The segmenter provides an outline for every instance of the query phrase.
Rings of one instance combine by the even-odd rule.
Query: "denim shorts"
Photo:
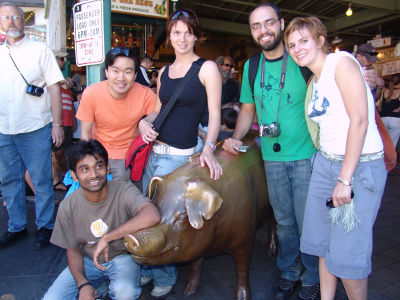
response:
[[[353,231],[345,232],[342,224],[332,224],[329,215],[329,210],[326,206],[326,199],[330,197],[336,185],[342,166],[342,162],[334,162],[317,153],[314,159],[313,168],[306,204],[300,248],[302,252],[324,258],[326,266],[330,273],[340,278],[358,280],[367,278],[371,271],[371,258],[373,243],[373,227],[380,205],[385,185],[387,173],[383,159],[379,159],[366,162],[359,162],[353,175],[354,207],[361,221]]]

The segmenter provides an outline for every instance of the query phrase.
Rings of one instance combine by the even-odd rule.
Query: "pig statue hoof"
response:
[[[200,279],[198,278],[188,278],[185,286],[184,293],[185,296],[191,296],[195,294],[198,288],[200,281]]]
[[[278,250],[278,246],[273,240],[269,245],[268,250],[268,252],[267,250],[269,256],[273,258],[276,258],[277,256]]]

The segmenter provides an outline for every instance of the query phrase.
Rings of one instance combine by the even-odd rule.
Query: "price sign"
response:
[[[103,0],[89,0],[75,4],[73,8],[74,28],[75,51],[76,63],[79,67],[84,66],[99,64],[104,61],[104,37],[103,14]]]

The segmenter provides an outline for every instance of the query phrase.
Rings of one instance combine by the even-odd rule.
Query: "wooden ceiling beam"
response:
[[[209,30],[228,33],[246,35],[250,35],[250,32],[249,25],[247,24],[236,23],[218,20],[206,18],[199,18],[202,26],[202,28]]]
[[[328,31],[339,31],[345,29],[358,27],[369,23],[378,21],[382,19],[393,15],[393,12],[389,14],[386,12],[369,10],[365,9],[367,10],[360,11],[350,17],[345,16],[345,14],[339,16],[330,21],[325,23],[326,27],[327,27]],[[396,16],[400,18],[400,15]]]

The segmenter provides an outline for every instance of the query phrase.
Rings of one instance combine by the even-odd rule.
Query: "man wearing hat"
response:
[[[362,44],[357,48],[356,53],[356,57],[357,59],[363,67],[371,67],[373,62],[377,62],[379,60],[377,56],[378,52],[377,54],[375,47],[369,44]]]
[[[35,191],[35,210],[37,233],[34,248],[41,249],[49,244],[49,240],[54,224],[53,218],[54,208],[54,194],[52,184],[51,155],[51,141],[58,147],[63,142],[64,134],[62,127],[61,96],[59,82],[64,80],[55,58],[50,48],[42,43],[28,39],[24,33],[24,13],[21,8],[10,2],[1,2],[0,7],[0,25],[7,35],[7,40],[0,48],[0,90],[1,94],[0,109],[0,169],[1,193],[5,200],[9,218],[7,232],[0,234],[0,247],[4,247],[27,235],[26,204],[24,174],[28,169]]]

